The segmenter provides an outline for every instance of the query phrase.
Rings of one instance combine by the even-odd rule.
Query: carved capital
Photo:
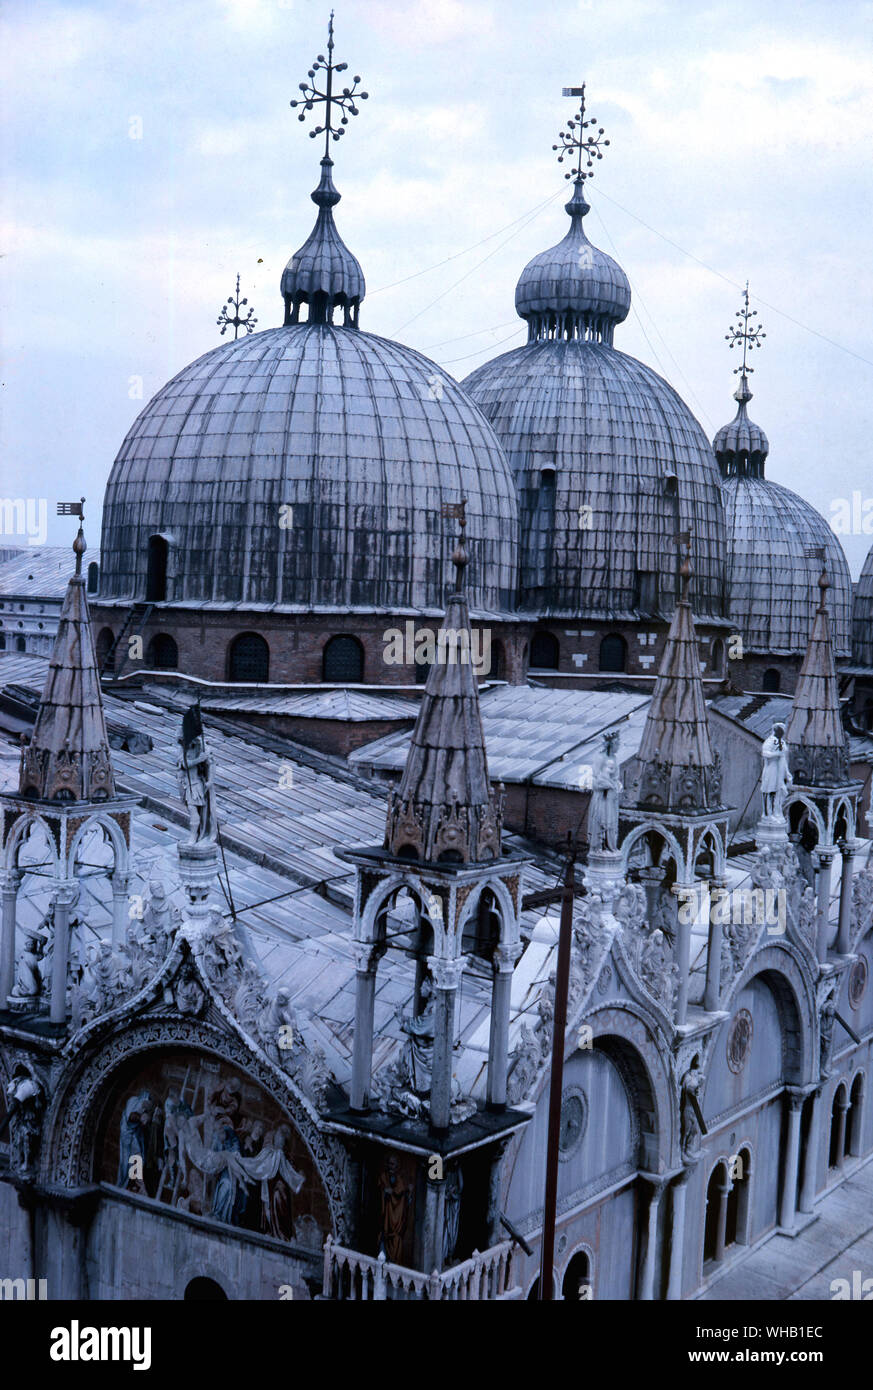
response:
[[[427,962],[433,978],[435,988],[454,992],[459,987],[462,975],[467,963],[467,956],[449,959],[429,955]]]

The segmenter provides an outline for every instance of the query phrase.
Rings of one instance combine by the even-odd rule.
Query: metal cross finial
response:
[[[675,534],[673,538],[674,542],[677,546],[680,562],[679,572],[681,581],[681,587],[680,602],[687,602],[691,575],[693,569],[691,561],[691,530],[685,530]]]
[[[559,151],[558,162],[563,163],[565,155],[571,155],[575,163],[575,168],[565,174],[565,178],[579,181],[593,176],[591,172],[594,159],[602,159],[601,146],[609,146],[610,140],[601,138],[604,134],[603,128],[599,127],[596,132],[585,137],[584,133],[588,128],[596,125],[596,117],[585,117],[585,83],[580,87],[563,88],[563,96],[580,97],[579,116],[569,119],[566,129],[559,133],[559,144],[553,145],[553,150]],[[583,156],[586,161],[586,172],[582,168]]]
[[[734,374],[750,375],[755,370],[746,364],[748,352],[762,346],[762,341],[766,336],[759,322],[749,322],[753,319],[757,319],[757,311],[750,310],[748,284],[747,280],[743,296],[744,302],[743,308],[736,313],[736,318],[741,319],[741,325],[732,325],[730,331],[725,337],[731,348],[743,342],[743,360],[741,365],[734,369]]]
[[[310,81],[299,84],[303,97],[290,102],[291,107],[303,106],[298,119],[303,122],[307,111],[312,111],[318,103],[325,102],[324,124],[310,131],[310,137],[314,138],[323,133],[325,137],[324,157],[329,157],[330,138],[337,142],[345,132],[349,115],[356,116],[359,112],[354,100],[368,100],[368,93],[357,89],[362,78],[355,76],[351,88],[345,86],[338,96],[333,89],[333,76],[347,70],[348,63],[333,64],[333,12],[332,10],[328,28],[328,57],[320,53],[308,74]],[[325,91],[320,91],[311,81],[321,69],[326,73]],[[332,123],[336,109],[340,112],[340,118],[338,126]]]
[[[441,515],[445,518],[452,518],[458,521],[460,526],[460,534],[454,551],[451,558],[456,570],[456,590],[461,592],[463,571],[468,562],[465,544],[466,538],[466,505],[467,499],[463,498],[459,503],[443,502],[441,506]]]
[[[222,306],[219,316],[216,322],[221,328],[221,335],[224,335],[228,327],[234,326],[234,340],[237,339],[240,328],[244,329],[246,334],[251,334],[257,321],[253,309],[249,308],[245,317],[240,316],[240,308],[248,303],[247,298],[240,299],[240,277],[237,273],[235,297],[229,296],[226,305]],[[227,305],[234,306],[234,316],[229,316]]]

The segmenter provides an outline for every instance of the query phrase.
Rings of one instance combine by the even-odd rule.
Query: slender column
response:
[[[682,1296],[682,1275],[686,1200],[688,1180],[692,1169],[686,1167],[677,1177],[671,1188],[672,1196],[672,1224],[667,1299],[673,1301],[680,1300]]]
[[[654,1287],[656,1268],[657,1240],[657,1226],[660,1201],[668,1180],[666,1177],[645,1173],[639,1174],[651,1188],[647,1216],[647,1221],[644,1239],[645,1243],[640,1277],[638,1297],[638,1301],[652,1301],[654,1297]]]
[[[724,1260],[726,1238],[726,1228],[727,1204],[732,1185],[731,1180],[727,1178],[717,1185],[718,1203],[714,1259],[717,1264]]]
[[[845,1142],[847,1115],[849,1104],[848,1097],[845,1092],[838,1094],[837,1107],[837,1128],[836,1165],[837,1169],[843,1169],[845,1156]]]
[[[722,877],[713,877],[710,882],[709,929],[704,1006],[706,1011],[713,1012],[719,1009],[721,982],[721,959],[723,939],[722,911],[720,899],[721,895],[726,889],[726,879]],[[713,895],[719,899],[714,906]]]
[[[126,942],[129,919],[129,875],[115,871],[111,876],[113,903],[112,926],[112,942],[114,946],[120,946]]]
[[[7,1008],[7,999],[12,990],[15,979],[15,940],[17,895],[23,874],[14,868],[0,872],[0,895],[2,895],[2,937],[0,937],[0,1009]]]
[[[450,1120],[455,1008],[457,992],[467,957],[448,959],[428,956],[428,965],[431,970],[435,986],[434,1029],[434,1048],[430,1097],[431,1129],[444,1132],[449,1126]]]
[[[509,1038],[510,1003],[513,972],[519,949],[515,946],[498,946],[494,953],[494,972],[492,989],[486,1105],[492,1110],[504,1110],[506,1105]]]
[[[421,1267],[427,1273],[439,1272],[442,1268],[443,1229],[445,1206],[445,1179],[436,1180],[427,1178],[425,1196],[425,1213]]]
[[[840,847],[842,862],[839,908],[839,919],[836,951],[844,956],[849,953],[850,947],[853,869],[854,865],[854,841],[844,842]]]
[[[51,987],[50,1019],[52,1023],[63,1023],[66,1019],[66,998],[69,952],[69,925],[70,909],[77,896],[77,884],[65,882],[55,890],[54,901],[53,961]]]
[[[800,1213],[809,1213],[813,1211],[817,1185],[818,1160],[821,1130],[821,1087],[811,1091],[811,1112],[806,1144],[802,1159],[801,1185],[799,1203]]]
[[[376,966],[372,943],[355,943],[356,982],[355,1017],[350,1098],[350,1109],[363,1113],[369,1110],[369,1092],[371,1083]]]
[[[779,1222],[782,1229],[788,1231],[792,1230],[795,1224],[801,1111],[804,1097],[802,1093],[790,1089],[787,1093],[788,1107],[788,1132],[784,1152]]]
[[[690,915],[686,912],[681,912],[678,916],[674,958],[679,969],[679,980],[676,1004],[676,1024],[680,1026],[686,1023],[688,1006],[690,963],[691,921],[682,920]],[[696,893],[696,885],[682,885],[676,884],[673,890],[676,894],[690,889]]]
[[[832,849],[818,849],[820,868],[818,884],[817,943],[817,956],[820,963],[824,964],[827,959],[827,949],[829,929],[829,912],[831,889],[832,866],[836,851]]]

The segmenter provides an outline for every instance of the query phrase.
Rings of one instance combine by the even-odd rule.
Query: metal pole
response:
[[[549,1107],[546,1176],[539,1295],[540,1301],[551,1301],[553,1297],[553,1276],[561,1106],[566,1017],[570,968],[574,890],[575,845],[570,850],[565,872],[559,935],[558,957],[555,988],[554,1017]]]

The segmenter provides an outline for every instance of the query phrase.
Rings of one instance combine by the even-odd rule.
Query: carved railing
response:
[[[482,1253],[475,1251],[470,1258],[446,1270],[429,1275],[389,1262],[383,1253],[375,1258],[336,1244],[328,1236],[324,1251],[323,1298],[341,1301],[422,1301],[509,1300],[521,1297],[521,1289],[512,1282],[513,1243],[506,1240]]]

